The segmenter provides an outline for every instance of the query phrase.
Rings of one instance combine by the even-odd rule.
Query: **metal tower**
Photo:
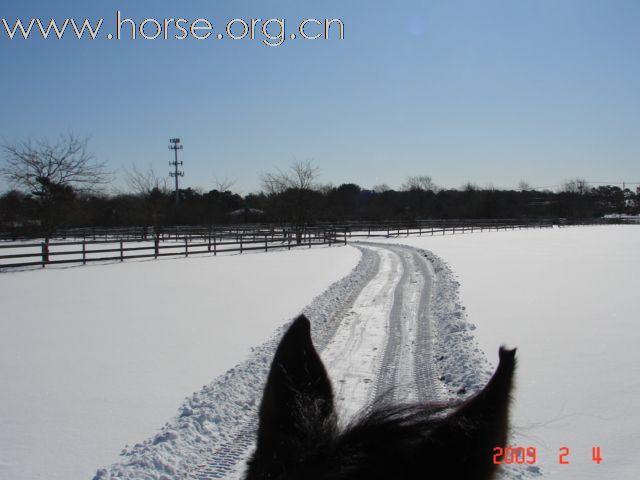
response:
[[[176,204],[179,204],[179,177],[184,177],[184,172],[178,170],[178,165],[183,165],[182,161],[178,162],[178,150],[184,149],[180,142],[181,142],[180,138],[173,138],[168,141],[170,141],[169,149],[174,151],[175,156],[173,161],[168,163],[170,166],[174,166],[174,171],[169,173],[170,177],[175,177],[175,198]]]

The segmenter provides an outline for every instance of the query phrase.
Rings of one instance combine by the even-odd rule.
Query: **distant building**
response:
[[[254,208],[250,208],[246,207],[244,208],[238,209],[228,213],[228,215],[233,223],[254,223],[260,221],[264,215],[264,211]]]

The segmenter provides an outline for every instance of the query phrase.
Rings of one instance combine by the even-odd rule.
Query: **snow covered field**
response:
[[[0,274],[2,317],[0,325],[0,478],[10,480],[91,479],[98,468],[117,461],[121,448],[152,436],[167,421],[175,415],[184,398],[244,359],[252,346],[261,344],[288,319],[292,317],[335,280],[349,273],[361,256],[356,248],[333,247],[216,257],[200,257],[131,262]]]
[[[263,375],[268,367],[269,342],[261,347],[283,323],[305,307],[330,284],[348,274],[362,257],[359,249],[331,247],[287,252],[134,262],[0,274],[3,312],[0,328],[0,479],[91,479],[97,469],[117,461],[120,450],[128,444],[129,459],[151,472],[155,467],[141,462],[160,458],[152,451],[168,448],[182,428],[192,428],[198,412],[205,412],[211,397],[240,410],[246,406],[236,401],[245,391],[253,395],[260,385],[247,385],[254,377],[237,367],[203,390],[199,389],[247,358],[254,358],[253,371]],[[495,363],[500,343],[518,347],[519,366],[514,406],[515,445],[536,447],[543,478],[634,479],[639,468],[634,449],[640,427],[637,405],[640,331],[636,323],[637,274],[640,269],[640,227],[622,227],[587,227],[392,239],[381,243],[403,243],[435,252],[457,275],[468,320],[477,326],[471,331],[488,359]],[[461,316],[455,284],[434,257],[426,257],[437,268],[432,315],[439,318]],[[481,378],[487,367],[481,361],[476,365],[447,365],[447,369],[466,369]],[[325,304],[340,302],[340,294],[349,292],[348,284],[324,295]],[[405,264],[381,268],[385,278],[402,275]],[[604,460],[599,466],[591,461],[591,447],[600,446]],[[568,465],[558,465],[559,448],[569,447]],[[363,315],[357,300],[346,325]],[[447,337],[436,334],[440,351],[447,349]],[[425,283],[419,276],[404,279],[407,285]],[[407,290],[400,299],[412,299],[415,291]],[[354,283],[362,283],[370,274],[364,271]],[[467,387],[485,379],[465,379]],[[320,318],[325,312],[314,304]],[[231,441],[238,432],[227,432]],[[478,356],[470,350],[467,360]]]
[[[538,463],[547,479],[636,479],[640,470],[637,448],[640,437],[640,414],[637,408],[640,391],[640,318],[637,299],[640,269],[640,228],[636,226],[605,226],[490,233],[441,237],[401,238],[394,241],[430,250],[448,262],[461,284],[461,299],[470,321],[476,325],[475,336],[489,359],[494,361],[500,343],[518,347],[519,364],[514,406],[515,445],[537,447]],[[592,461],[592,449],[595,445],[601,448],[603,460],[600,466]],[[569,447],[568,465],[559,465],[560,447]]]

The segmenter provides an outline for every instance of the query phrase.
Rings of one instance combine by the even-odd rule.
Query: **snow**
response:
[[[503,343],[518,347],[517,389],[514,396],[513,422],[515,429],[514,446],[535,446],[538,452],[538,464],[546,479],[600,479],[604,478],[635,479],[640,466],[635,449],[640,435],[640,417],[636,408],[640,390],[640,329],[638,325],[637,301],[638,273],[640,269],[640,229],[636,226],[606,226],[500,232],[437,237],[414,237],[395,239],[389,243],[399,242],[430,250],[449,264],[461,283],[460,299],[466,310],[468,320],[478,327],[473,331],[478,344],[495,365],[499,345]],[[560,447],[570,448],[569,465],[559,465]],[[600,446],[604,461],[599,465],[591,460],[593,446]]]
[[[374,383],[372,378],[377,366],[381,363],[387,334],[387,320],[392,309],[394,280],[402,273],[396,270],[403,267],[399,262],[392,262],[392,257],[397,255],[390,251],[382,249],[374,249],[381,254],[379,269],[380,274],[366,286],[356,300],[351,310],[345,316],[336,335],[321,353],[321,357],[333,383],[336,407],[342,421],[346,423],[370,402]]]
[[[247,357],[252,346],[261,344],[335,280],[347,275],[361,256],[357,248],[332,247],[227,256],[135,261],[119,264],[70,267],[0,274],[3,313],[0,328],[0,478],[14,480],[87,479],[93,476],[99,467],[115,462],[124,446],[149,437],[174,415],[184,398]]]
[[[255,430],[254,415],[273,352],[287,320],[303,309],[312,320],[313,337],[334,378],[349,370],[332,343],[353,341],[345,332],[366,316],[378,317],[390,308],[386,292],[374,309],[370,303],[389,288],[383,280],[372,281],[372,260],[355,248],[331,247],[255,254],[146,261],[0,274],[3,312],[0,328],[0,478],[22,479],[91,478],[100,467],[98,478],[148,479],[240,477],[240,466],[225,462],[216,470],[193,462],[238,443],[236,452],[222,451],[232,459],[247,453],[246,439]],[[514,446],[536,446],[542,479],[634,479],[639,466],[634,449],[640,427],[637,411],[640,331],[636,323],[637,274],[640,266],[640,229],[636,226],[606,226],[397,238],[379,242],[408,244],[423,250],[432,270],[431,319],[438,327],[433,333],[436,368],[446,395],[455,399],[481,389],[497,362],[498,345],[517,346],[519,362],[513,412]],[[341,409],[349,415],[367,400],[360,389],[343,387]],[[400,266],[391,267],[392,250],[380,249],[380,277],[402,274]],[[373,328],[353,352],[371,350],[383,340]],[[512,480],[535,477],[537,469],[511,468],[501,477]],[[361,291],[350,312],[339,310],[346,297]],[[569,465],[558,465],[559,448],[570,447]],[[591,447],[600,446],[604,462],[597,466],[591,459]],[[376,356],[357,356],[346,360],[372,362]],[[336,328],[332,319],[339,316],[348,320]],[[404,302],[415,302],[414,294],[405,292]]]

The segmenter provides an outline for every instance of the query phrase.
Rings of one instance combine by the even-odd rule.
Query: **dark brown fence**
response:
[[[455,222],[451,224],[433,222],[429,223],[400,225],[367,225],[359,229],[355,228],[349,228],[345,230],[348,238],[367,237],[376,237],[383,236],[388,238],[395,237],[416,235],[420,236],[427,235],[451,235],[489,231],[512,230],[516,230],[536,228],[550,228],[554,226],[552,222],[511,223],[487,222],[459,223]],[[336,230],[341,230],[341,226],[336,226]]]
[[[331,230],[322,230],[316,229],[307,231],[262,234],[261,236],[254,232],[248,235],[237,235],[230,237],[211,235],[207,237],[163,237],[157,236],[148,240],[136,239],[64,241],[50,241],[0,244],[0,269],[65,264],[86,264],[90,262],[124,261],[130,259],[156,258],[168,256],[186,256],[206,254],[213,255],[231,253],[242,253],[252,251],[267,251],[275,249],[308,248],[317,245],[333,245],[346,243],[346,234]]]
[[[324,223],[314,227],[303,227],[288,225],[242,225],[218,227],[210,226],[185,226],[167,227],[155,230],[151,227],[119,228],[115,229],[86,228],[58,231],[55,240],[39,242],[0,242],[0,270],[8,268],[92,262],[194,255],[228,253],[306,247],[341,244],[360,238],[383,237],[389,238],[414,235],[451,235],[491,231],[560,227],[580,225],[603,225],[639,222],[616,218],[593,219],[491,220],[426,220],[406,222],[368,222]]]

